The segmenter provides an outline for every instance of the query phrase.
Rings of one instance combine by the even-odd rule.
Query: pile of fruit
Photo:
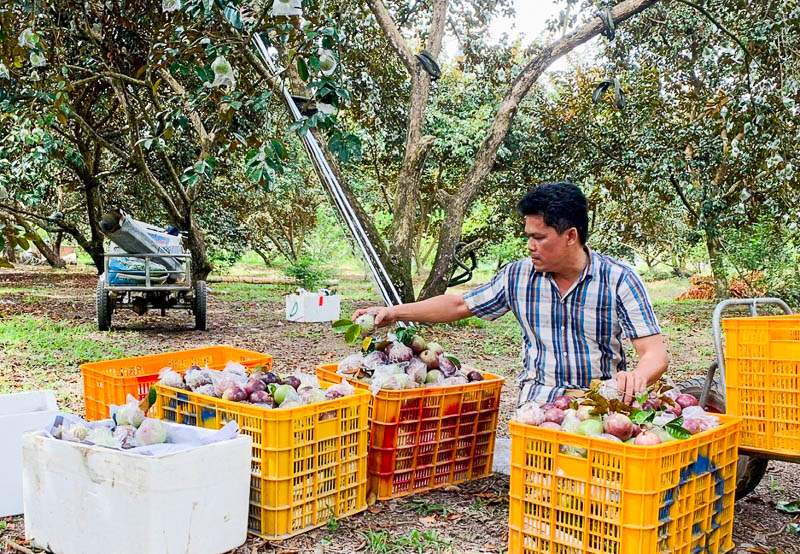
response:
[[[219,371],[192,366],[182,375],[168,367],[161,370],[159,381],[162,385],[191,391],[196,393],[236,402],[246,402],[269,408],[285,408],[296,407],[352,395],[355,389],[345,381],[323,390],[316,377],[299,373],[283,378],[270,371],[262,371],[258,368],[248,375],[246,368],[240,364],[233,362],[228,362],[223,370]]]
[[[549,403],[541,404],[534,402],[525,403],[517,410],[515,418],[519,422],[540,427],[579,435],[592,436],[612,441],[638,445],[655,445],[675,440],[687,439],[693,435],[719,426],[719,419],[702,408],[695,397],[659,382],[637,397],[629,404],[623,402],[620,394],[611,381],[594,381],[586,394],[580,398],[562,396]],[[585,455],[585,451],[573,448],[573,453]]]
[[[462,368],[461,362],[455,357],[445,352],[442,346],[437,343],[426,341],[413,326],[400,328],[394,334],[390,333],[384,338],[378,338],[372,335],[374,331],[374,316],[368,314],[358,318],[353,322],[346,320],[337,321],[332,325],[335,331],[344,333],[346,341],[351,344],[361,341],[361,351],[350,355],[339,362],[337,372],[345,377],[369,384],[374,393],[382,389],[393,390],[440,386],[461,385],[485,379],[481,372],[473,369]]]
[[[136,399],[129,395],[127,403],[119,408],[110,422],[99,422],[88,425],[83,422],[65,423],[53,430],[53,436],[58,439],[74,442],[82,442],[117,449],[127,449],[164,443],[167,439],[167,427],[158,419],[146,418]]]

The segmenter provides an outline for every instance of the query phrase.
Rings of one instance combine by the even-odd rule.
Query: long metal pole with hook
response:
[[[367,263],[386,306],[401,304],[402,301],[398,292],[369,239],[360,221],[357,217],[342,188],[326,159],[313,133],[307,132],[300,137],[323,182],[336,206],[338,211],[351,233]],[[279,77],[279,72],[266,46],[258,33],[254,33],[252,39],[253,44],[259,56],[263,61],[268,69],[275,77]],[[302,121],[303,117],[296,105],[287,87],[281,82],[280,87],[285,101],[295,121]]]

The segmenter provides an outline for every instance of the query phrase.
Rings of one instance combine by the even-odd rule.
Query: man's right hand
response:
[[[354,321],[363,314],[371,314],[375,316],[375,323],[376,327],[387,326],[397,321],[392,307],[384,307],[374,306],[372,307],[359,309],[354,312],[351,319]]]

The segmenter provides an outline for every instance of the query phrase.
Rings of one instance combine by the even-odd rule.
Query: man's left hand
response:
[[[616,374],[616,379],[618,391],[623,395],[623,402],[630,404],[637,394],[644,392],[647,388],[648,384],[648,378],[641,372],[636,370],[632,371],[621,371]]]

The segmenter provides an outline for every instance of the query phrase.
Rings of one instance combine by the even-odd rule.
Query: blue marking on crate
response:
[[[695,460],[680,471],[679,485],[665,492],[663,501],[659,513],[659,519],[661,523],[667,523],[671,521],[669,515],[670,509],[674,504],[681,488],[693,477],[710,473],[715,479],[714,490],[717,496],[713,504],[714,510],[711,520],[711,529],[704,532],[710,535],[721,527],[718,517],[724,509],[724,499],[725,485],[724,480],[718,468],[708,457],[701,455]],[[704,533],[700,522],[695,522],[692,527],[692,535],[699,535]],[[695,547],[693,554],[703,550],[699,547]]]
[[[210,419],[216,418],[216,410],[213,408],[203,407],[201,411],[201,421],[205,422]]]

